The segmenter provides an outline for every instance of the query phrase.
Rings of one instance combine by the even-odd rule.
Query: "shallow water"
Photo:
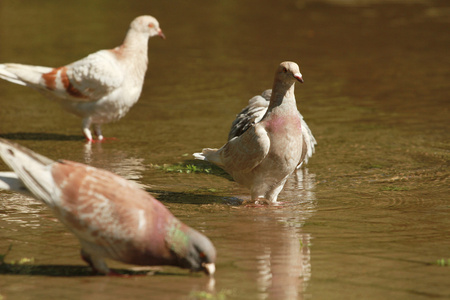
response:
[[[12,247],[5,259],[8,269],[0,273],[0,299],[119,299],[124,298],[179,299],[442,299],[450,297],[450,267],[437,265],[437,260],[450,260],[449,141],[449,72],[448,63],[450,6],[444,1],[357,0],[291,1],[159,1],[136,3],[128,1],[66,1],[63,7],[59,1],[33,1],[1,0],[0,5],[0,61],[56,66],[66,64],[99,49],[117,46],[122,40],[129,23],[136,15],[151,14],[158,18],[167,40],[153,39],[149,41],[149,68],[141,100],[119,123],[104,125],[104,135],[118,139],[102,144],[85,145],[81,135],[81,122],[32,90],[0,81],[0,137],[8,138],[53,159],[64,158],[107,169],[137,182],[169,207],[175,215],[211,238],[218,251],[217,272],[214,280],[174,268],[155,268],[154,275],[129,278],[92,277],[79,256],[77,240],[37,201],[9,192],[0,192],[0,255]],[[241,206],[238,199],[249,199],[248,191],[214,170],[213,174],[166,172],[163,165],[192,164],[202,168],[208,166],[192,160],[191,154],[205,147],[219,147],[224,143],[233,118],[251,97],[271,87],[275,67],[283,60],[299,62],[306,83],[296,86],[297,100],[301,111],[318,141],[317,150],[307,167],[291,177],[279,198],[283,205],[259,208]],[[133,268],[112,262],[111,267]],[[32,262],[16,264],[26,257]]]

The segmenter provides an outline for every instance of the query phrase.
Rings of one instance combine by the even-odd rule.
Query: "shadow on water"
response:
[[[237,206],[243,204],[243,200],[236,197],[228,197],[220,196],[209,194],[200,194],[181,192],[174,192],[161,190],[157,190],[147,189],[146,191],[154,195],[157,199],[163,203],[171,203],[194,204],[200,205],[205,204],[213,204],[211,203],[220,204],[224,204],[233,206]]]
[[[2,263],[4,264],[0,264],[0,275],[26,275],[41,276],[64,277],[80,277],[105,276],[101,274],[96,274],[89,266],[63,265],[41,265],[19,264]],[[116,269],[110,269],[119,275],[128,276],[147,276],[151,275],[166,276],[188,276],[189,273],[162,272],[155,269],[147,268],[144,270]]]
[[[83,141],[84,137],[80,135],[65,135],[61,134],[43,133],[20,132],[16,132],[18,133],[6,133],[0,134],[0,138],[3,138],[11,140],[35,140],[56,141]]]
[[[245,195],[232,196],[214,195],[215,191],[205,189],[204,191],[188,192],[180,192],[157,189],[147,188],[145,190],[163,203],[184,204],[194,204],[198,205],[209,204],[223,204],[233,206],[240,206],[244,204],[250,204],[250,192],[248,189]],[[267,205],[273,208],[277,208],[289,206],[297,206],[304,202],[305,198],[308,201],[315,199],[313,190],[315,185],[315,174],[310,174],[308,168],[303,167],[295,172],[287,182],[284,189],[286,191],[281,194],[280,202],[274,205]],[[171,165],[162,168],[183,168],[183,173],[188,166],[192,171],[193,166],[197,166],[197,172],[206,173],[226,178],[233,181],[230,175],[218,167],[206,162],[197,163],[197,161],[194,160],[190,161],[186,161],[177,165]],[[211,167],[208,172],[203,169]]]
[[[34,260],[22,259],[17,262],[13,261],[9,263],[5,262],[5,258],[10,252],[12,248],[11,244],[5,254],[0,254],[0,275],[27,275],[44,276],[67,277],[101,276],[105,276],[94,272],[92,268],[87,266],[67,265],[34,265],[30,263]],[[174,272],[161,272],[158,267],[145,267],[136,267],[134,269],[122,269],[110,268],[116,276],[122,276],[126,277],[133,276],[162,275],[182,275]]]

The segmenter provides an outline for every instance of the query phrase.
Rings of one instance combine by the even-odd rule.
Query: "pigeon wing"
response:
[[[270,147],[270,140],[264,127],[260,124],[256,124],[250,128],[241,135],[232,139],[219,150],[222,162],[224,166],[225,170],[232,173],[236,171],[243,172],[249,172],[261,163],[261,162],[268,154]]]
[[[67,66],[67,77],[69,81],[69,86],[66,91],[80,101],[96,101],[111,93],[122,85],[124,81],[124,73],[117,61],[110,52],[106,50],[102,50],[88,56]]]

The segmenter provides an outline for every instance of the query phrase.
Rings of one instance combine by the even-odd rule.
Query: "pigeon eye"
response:
[[[204,252],[200,252],[199,254],[200,258],[205,258],[206,256]]]
[[[153,28],[154,26],[154,24],[153,23],[149,23],[148,26],[149,28]]]

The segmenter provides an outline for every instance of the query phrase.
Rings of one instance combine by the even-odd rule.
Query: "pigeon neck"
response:
[[[147,68],[148,58],[148,35],[143,34],[131,29],[128,32],[122,45],[117,49],[121,58],[127,61],[127,66],[144,76]]]
[[[167,233],[165,239],[171,251],[172,251],[179,257],[183,257],[187,251],[188,246],[189,242],[189,238],[185,231],[185,225],[180,222],[174,217],[168,225],[167,229]]]
[[[272,91],[272,93],[268,110],[269,111],[275,107],[277,107],[283,104],[284,105],[292,105],[296,106],[295,99],[294,89],[295,87],[295,82],[282,82],[278,80],[275,80]]]
[[[147,49],[149,36],[132,29],[128,31],[123,43],[121,47],[123,51],[132,52],[130,51],[135,52],[137,51],[143,54],[143,53],[147,54]]]

